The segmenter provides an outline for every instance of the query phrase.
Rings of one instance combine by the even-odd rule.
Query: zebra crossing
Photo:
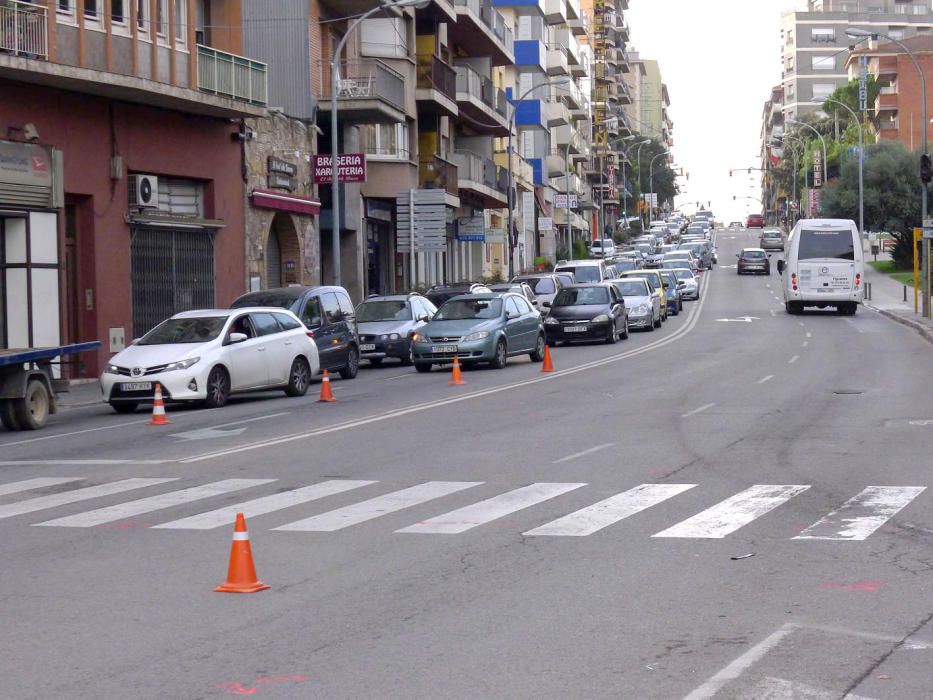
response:
[[[101,484],[83,485],[84,477],[40,477],[0,484],[0,520],[52,511],[65,506],[118,496],[130,499],[30,524],[42,528],[89,528],[117,523],[142,516],[165,522],[144,524],[151,529],[205,531],[231,525],[239,511],[252,519],[345,494],[362,495],[353,503],[330,509],[270,529],[274,531],[334,533],[421,506],[436,507],[436,514],[392,531],[398,534],[457,535],[529,510],[572,492],[584,493],[588,483],[535,482],[450,510],[434,502],[489,485],[480,481],[429,481],[382,493],[378,480],[331,479],[297,488],[284,489],[218,508],[203,505],[210,500],[276,484],[276,478],[231,478],[152,495],[142,495],[146,490],[179,482],[181,477],[131,478]],[[700,484],[643,483],[522,532],[523,537],[585,537],[601,532],[650,509],[661,509],[673,519],[682,518],[651,537],[671,539],[722,539],[741,530],[809,491],[810,485],[754,484],[694,514],[686,513],[676,498],[687,492],[702,493]],[[922,486],[867,486],[791,539],[800,540],[860,541],[868,538],[927,490]],[[178,507],[199,509],[193,514],[174,519],[159,512]],[[55,493],[35,494],[29,493],[54,488]],[[261,529],[262,522],[250,524]]]

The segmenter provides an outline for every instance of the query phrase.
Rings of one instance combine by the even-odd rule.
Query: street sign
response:
[[[822,187],[823,171],[822,154],[820,150],[815,151],[813,161],[813,167],[814,187]]]
[[[553,228],[553,217],[538,217],[538,231],[551,231]]]
[[[860,55],[858,59],[859,69],[859,99],[860,105],[859,107],[861,111],[866,111],[868,107],[867,102],[868,93],[867,90],[868,66],[868,57],[865,55]]]
[[[924,227],[922,230],[922,239],[933,239],[933,227]]]
[[[564,194],[557,194],[555,197],[555,207],[559,209],[566,209],[568,206],[567,202],[568,200],[568,195]],[[569,208],[578,208],[578,194],[569,194]]]
[[[396,197],[397,227],[397,252],[409,254],[413,243],[415,252],[428,252],[447,251],[447,240],[446,191],[442,189],[410,190]],[[412,202],[414,206],[414,217],[411,216]]]
[[[459,217],[456,222],[456,239],[462,242],[485,242],[485,220],[483,216],[473,216],[469,217]]]
[[[364,153],[348,153],[338,155],[338,182],[364,182],[366,178],[366,158]],[[313,155],[313,179],[315,184],[332,183],[332,159],[331,154]]]

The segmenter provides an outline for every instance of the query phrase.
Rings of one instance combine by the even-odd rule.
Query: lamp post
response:
[[[397,1],[378,5],[365,12],[349,24],[346,31],[333,50],[330,63],[331,73],[331,141],[332,195],[332,256],[334,271],[334,285],[342,286],[341,273],[340,230],[339,183],[338,173],[339,169],[338,128],[338,112],[337,107],[339,72],[339,57],[347,40],[362,21],[381,11],[409,7],[423,8],[427,6],[430,0],[395,0]],[[409,273],[414,275],[414,269]],[[410,214],[414,217],[414,210]]]
[[[509,119],[508,132],[507,158],[508,184],[507,198],[508,206],[507,232],[508,250],[508,264],[509,280],[514,276],[514,240],[512,232],[514,203],[513,198],[513,174],[512,161],[513,141],[512,137],[515,125],[515,119],[518,107],[527,96],[534,91],[543,87],[558,86],[571,82],[567,77],[555,80],[549,80],[533,86],[521,94],[513,103],[513,108]]]
[[[859,230],[861,235],[864,236],[864,198],[863,175],[863,148],[864,148],[861,124],[855,112],[847,105],[837,100],[830,98],[826,98],[823,102],[831,102],[844,108],[852,117],[855,123],[858,127],[859,143],[858,181],[859,191]]]
[[[826,180],[826,174],[828,171],[828,164],[826,144],[824,137],[812,126],[804,122],[792,119],[786,119],[787,122],[803,126],[809,129],[815,133],[822,143],[823,161],[823,179]]]
[[[847,36],[861,40],[881,36],[899,46],[909,57],[918,73],[920,82],[921,92],[922,126],[922,153],[925,157],[928,153],[927,134],[927,126],[928,122],[927,113],[926,83],[924,73],[916,58],[909,48],[901,41],[881,32],[856,28],[850,28],[846,30]],[[924,273],[923,304],[922,311],[925,318],[933,317],[931,305],[930,239],[923,239],[923,261]],[[928,211],[928,184],[921,179],[922,191],[921,214],[921,225],[925,225]]]
[[[653,164],[658,157],[670,155],[669,151],[664,151],[655,155],[650,162],[649,168],[649,201],[653,191]],[[653,208],[650,201],[649,202],[649,229],[653,220]]]
[[[598,232],[598,238],[601,239],[604,237],[605,222],[604,203],[604,179],[605,169],[602,155],[600,158],[600,200],[598,216],[598,224],[600,228]],[[626,136],[617,138],[610,140],[609,145],[610,151],[613,144],[637,138],[635,134],[631,134]]]
[[[640,151],[642,146],[653,141],[649,138],[646,138],[638,143],[636,149],[636,161],[638,174],[639,186],[639,194],[644,194],[641,192],[640,167]],[[639,218],[642,216],[639,212]]]
[[[794,159],[793,184],[793,201],[797,202],[797,177],[798,165],[796,149],[792,147],[791,151],[793,155]],[[785,133],[780,136],[779,140],[783,141],[785,139],[797,142],[804,146],[805,150],[805,143],[801,140],[790,136]],[[805,169],[805,189],[808,185],[807,174]],[[799,210],[799,204],[798,206],[798,212]]]

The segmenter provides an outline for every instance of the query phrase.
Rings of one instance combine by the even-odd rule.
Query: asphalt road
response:
[[[756,239],[745,231],[721,231],[719,268],[704,275],[702,299],[654,333],[635,333],[621,344],[556,348],[557,374],[545,375],[524,357],[502,370],[465,371],[466,386],[451,387],[443,370],[424,375],[394,365],[362,370],[355,381],[334,381],[335,405],[270,393],[237,400],[223,410],[169,409],[170,427],[149,427],[146,415],[118,416],[102,405],[64,411],[39,433],[0,433],[0,696],[12,698],[215,698],[248,694],[260,698],[876,698],[933,699],[933,531],[930,447],[933,443],[931,348],[913,332],[863,308],[854,318],[827,313],[784,314],[777,277],[736,276],[733,253]],[[272,588],[250,596],[213,593],[226,571],[234,513],[244,502],[258,574]]]

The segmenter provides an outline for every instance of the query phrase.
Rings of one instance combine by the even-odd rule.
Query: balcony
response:
[[[584,17],[584,15],[581,10],[579,0],[567,0],[566,4],[567,20],[578,20]]]
[[[584,192],[584,185],[583,181],[575,172],[571,171],[569,178],[569,191],[571,194],[575,193],[579,195]],[[564,193],[568,192],[566,173],[564,171],[560,176],[552,177],[551,186],[559,193]]]
[[[898,108],[898,95],[896,89],[888,88],[882,88],[880,93],[877,98],[875,104],[875,110],[880,113],[883,112],[897,112]],[[891,90],[891,92],[886,92],[886,90]]]
[[[405,92],[403,76],[380,61],[372,59],[360,59],[341,62],[338,71],[337,96],[340,119],[347,123],[381,123],[404,122],[406,118],[405,107]],[[317,95],[320,112],[329,112],[331,105],[331,73],[329,62],[317,62],[321,73],[321,92]]]
[[[618,36],[625,42],[630,41],[630,33],[629,28],[621,16],[617,15],[616,14],[614,27]]]
[[[570,154],[581,154],[586,150],[586,146],[578,130],[572,126],[569,125],[565,126],[560,126],[555,129],[552,134],[555,142],[559,149],[562,150],[569,146]]]
[[[879,134],[881,138],[888,138],[895,139],[898,137],[899,129],[899,122],[897,118],[892,119],[882,119],[879,125]]]
[[[519,189],[524,189],[528,190],[532,189],[535,183],[535,170],[531,161],[525,159],[513,152],[512,161],[512,169],[514,182]],[[506,184],[505,190],[507,193],[508,167],[508,154],[504,151],[496,151],[495,155],[495,163],[499,168],[500,176],[504,175],[504,179]]]
[[[545,9],[545,20],[550,25],[560,25],[565,23],[568,19],[567,4],[566,0],[546,0]]]
[[[569,29],[574,35],[579,37],[588,35],[589,29],[589,20],[586,14],[582,14],[577,18],[572,18],[568,17],[566,24]],[[570,2],[568,2],[568,9],[570,5]]]
[[[544,42],[537,39],[527,39],[514,41],[515,66],[525,68],[532,67],[542,72],[546,72],[548,63],[547,56],[547,50]]]
[[[456,23],[448,24],[448,36],[453,44],[470,48],[470,55],[489,57],[493,66],[514,64],[514,41],[512,29],[507,26],[502,15],[489,4],[488,0],[454,0],[458,18]]]
[[[555,100],[545,103],[548,120],[548,126],[553,127],[567,125],[571,124],[570,110],[564,102],[559,100]]]
[[[436,155],[423,155],[419,155],[419,186],[424,189],[439,189],[444,190],[450,195],[456,197],[459,191],[458,178],[458,169],[456,164],[448,161]]]
[[[500,179],[497,166],[492,160],[468,151],[458,151],[452,154],[452,159],[457,168],[459,191],[461,197],[482,208],[501,208],[507,206],[507,196],[504,188],[499,191]]]
[[[586,109],[588,112],[589,100],[576,81],[560,85],[558,93],[565,99],[572,110],[579,109]]]
[[[496,8],[501,7],[515,8],[518,14],[523,14],[536,13],[543,17],[546,11],[545,0],[492,0],[492,7]]]
[[[461,116],[466,116],[465,123],[471,128],[481,133],[503,136],[508,134],[510,112],[505,94],[501,89],[495,87],[490,78],[481,75],[467,65],[456,65],[455,69],[456,73],[456,98]]]
[[[547,61],[547,74],[550,76],[570,76],[570,71],[564,47],[559,44],[548,44]]]
[[[456,81],[456,70],[436,56],[431,54],[417,54],[417,79],[415,96],[420,108],[428,112],[450,116],[458,116],[459,110],[456,101],[457,96]]]
[[[878,59],[878,66],[876,79],[880,81],[885,80],[891,80],[896,79],[898,72],[898,67],[897,56],[880,56]]]
[[[566,176],[567,168],[567,163],[565,151],[555,151],[548,154],[546,160],[548,177],[553,178],[562,176]]]
[[[0,53],[9,54],[23,58],[48,59],[47,32],[47,8],[37,4],[15,0],[8,0],[0,4]]]

